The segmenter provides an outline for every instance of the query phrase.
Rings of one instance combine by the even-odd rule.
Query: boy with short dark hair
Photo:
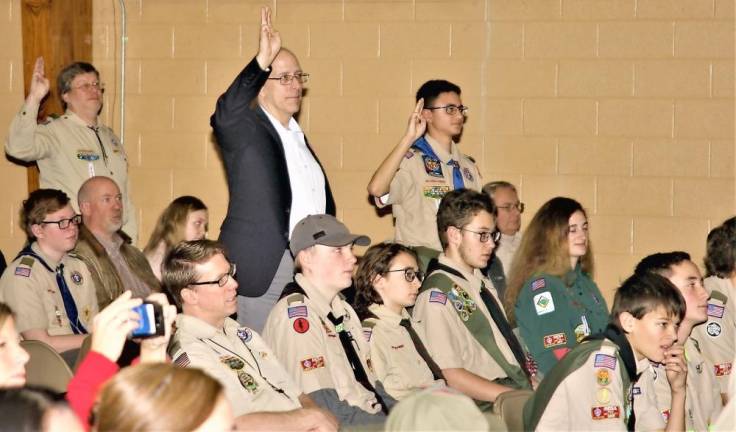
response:
[[[667,279],[651,273],[630,276],[616,292],[609,325],[603,334],[588,338],[572,350],[550,371],[524,408],[525,430],[649,430],[684,430],[685,391],[687,374],[682,348],[675,345],[678,324],[685,315],[685,302],[680,294]],[[639,392],[637,380],[651,361],[665,364],[667,378],[670,383],[672,404],[667,425],[660,416],[642,415],[642,422],[654,423],[645,427],[636,424],[642,410],[637,405],[635,414],[634,405],[649,402],[635,397]]]

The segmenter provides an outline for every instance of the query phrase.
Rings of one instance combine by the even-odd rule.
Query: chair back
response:
[[[29,361],[26,365],[27,384],[46,387],[58,393],[65,393],[69,382],[73,375],[71,370],[63,358],[49,345],[41,341],[35,340],[23,340],[20,345],[28,352],[30,357]]]
[[[523,415],[524,407],[527,401],[534,393],[530,390],[515,390],[502,393],[498,397],[494,403],[493,409],[494,413],[500,415],[506,425],[508,431],[524,431]]]
[[[75,361],[73,370],[75,374],[78,371],[79,367],[91,348],[92,335],[88,334],[84,339],[80,347],[76,361]]]

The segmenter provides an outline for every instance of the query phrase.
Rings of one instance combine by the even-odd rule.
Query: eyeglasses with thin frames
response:
[[[460,112],[464,117],[468,113],[469,107],[462,105],[449,104],[444,106],[430,107],[424,107],[424,109],[433,110],[443,109],[449,115],[454,115]]]
[[[298,82],[302,84],[308,82],[310,74],[307,73],[298,72],[293,74],[286,74],[279,77],[267,78],[269,80],[277,80],[283,85],[290,85],[295,78]]]
[[[93,89],[98,90],[102,92],[104,92],[105,88],[105,84],[103,82],[95,81],[94,82],[88,83],[84,83],[77,86],[72,87],[73,89],[82,90],[86,92],[88,92]]]
[[[494,240],[492,241],[497,244],[501,237],[501,232],[497,230],[493,231],[475,231],[464,228],[458,228],[462,231],[466,231],[478,235],[481,243],[485,243],[490,240]]]
[[[388,270],[387,273],[396,272],[404,272],[404,277],[406,281],[412,283],[416,278],[420,282],[422,282],[424,278],[424,272],[416,270],[408,267],[406,268],[392,270]]]
[[[236,263],[230,263],[230,267],[228,272],[216,280],[198,282],[194,282],[189,285],[203,285],[216,284],[220,287],[224,287],[228,282],[236,273]]]
[[[64,230],[68,228],[72,224],[76,226],[80,225],[82,221],[81,215],[76,215],[71,218],[54,221],[43,221],[39,224],[54,224],[58,225],[59,229]]]
[[[518,213],[523,213],[525,208],[525,204],[522,202],[518,202],[514,204],[510,204],[502,206],[497,206],[498,209],[502,209],[506,211],[511,211],[514,209],[518,211],[520,212]]]

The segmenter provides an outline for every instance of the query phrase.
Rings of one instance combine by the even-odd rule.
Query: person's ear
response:
[[[627,312],[623,312],[619,314],[619,320],[622,330],[626,333],[630,333],[634,329],[635,325],[638,320],[631,313]]]
[[[196,304],[197,302],[197,295],[195,291],[195,290],[186,287],[181,290],[180,294],[182,299],[182,303],[189,304]]]
[[[446,231],[446,235],[448,240],[448,244],[457,247],[461,243],[462,239],[462,233],[461,229],[454,226],[448,226]]]
[[[31,227],[31,231],[36,238],[43,238],[45,237],[45,233],[43,229],[41,224],[32,224]]]

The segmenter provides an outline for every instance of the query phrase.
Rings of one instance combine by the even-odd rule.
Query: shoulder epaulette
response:
[[[376,323],[375,318],[366,318],[362,322],[361,321],[362,327],[371,329],[375,327]]]
[[[728,297],[723,293],[719,291],[715,290],[714,289],[711,293],[711,299],[714,299],[719,301],[724,305],[728,302]]]
[[[19,264],[20,265],[31,267],[32,267],[35,262],[35,260],[33,257],[29,256],[23,256],[20,261]]]
[[[304,302],[305,295],[301,293],[295,293],[287,296],[287,305],[290,305],[294,303]]]

